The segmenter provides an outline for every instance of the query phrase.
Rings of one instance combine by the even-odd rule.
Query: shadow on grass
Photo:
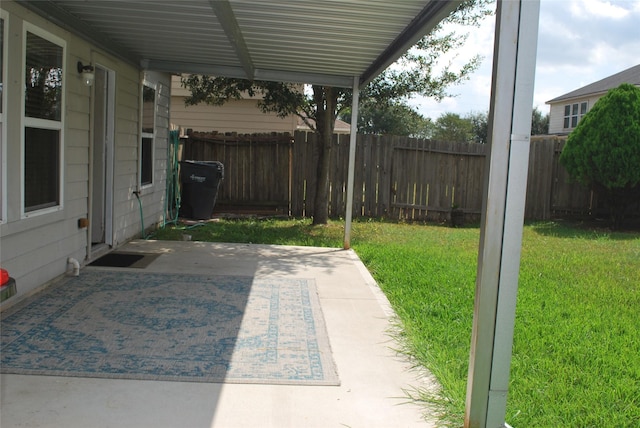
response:
[[[342,244],[342,237],[343,229],[342,224],[334,224],[318,226],[311,225],[310,221],[293,219],[287,221],[266,219],[245,219],[241,220],[226,220],[198,223],[190,225],[182,224],[157,231],[152,239],[167,240],[187,240],[209,242],[242,243],[287,245],[298,245],[339,248]]]
[[[566,220],[554,220],[556,221],[538,222],[529,224],[532,230],[541,235],[562,238],[577,238],[591,240],[609,239],[612,240],[631,240],[640,239],[640,230],[631,230],[615,231],[610,228],[606,222],[594,220],[570,221]]]

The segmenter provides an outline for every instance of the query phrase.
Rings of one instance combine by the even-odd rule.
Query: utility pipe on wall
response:
[[[71,265],[71,269],[69,272],[70,275],[75,276],[79,276],[80,270],[80,265],[79,261],[74,258],[69,257],[67,260],[67,265]]]

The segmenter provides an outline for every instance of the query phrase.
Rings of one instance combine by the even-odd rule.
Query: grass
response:
[[[507,408],[507,422],[514,427],[640,427],[640,233],[610,233],[557,222],[526,225],[524,232],[510,385]],[[478,228],[455,229],[432,225],[398,224],[375,221],[357,221],[353,225],[352,245],[391,301],[402,326],[401,338],[408,354],[434,374],[442,388],[437,398],[428,392],[416,392],[413,397],[441,406],[444,425],[461,426],[464,410],[479,236]],[[189,229],[178,227],[157,232],[157,239],[181,239],[186,232],[195,240],[341,247],[343,223],[333,222],[326,226],[311,226],[308,220],[248,220],[243,221],[223,221]]]

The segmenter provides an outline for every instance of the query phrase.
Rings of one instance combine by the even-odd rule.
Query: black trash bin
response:
[[[224,177],[224,168],[222,163],[217,161],[199,161],[187,160],[180,163],[181,202],[179,214],[181,217],[202,220],[211,218],[217,197],[219,186]]]

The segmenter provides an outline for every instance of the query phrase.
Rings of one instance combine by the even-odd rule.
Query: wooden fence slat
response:
[[[377,162],[379,166],[378,181],[378,188],[377,217],[389,217],[392,211],[390,205],[392,196],[391,189],[392,184],[391,181],[392,157],[393,148],[391,144],[384,142],[381,137],[376,137],[376,143],[379,149]]]
[[[358,203],[357,207],[354,205],[353,215],[361,217],[364,216],[371,216],[371,209],[374,207],[369,199],[376,201],[375,189],[371,189],[372,176],[377,175],[377,166],[372,158],[374,151],[373,141],[371,136],[356,136],[356,165],[363,165],[363,167],[354,169],[354,200],[357,199]]]
[[[358,135],[356,147],[353,216],[386,217],[396,219],[446,221],[453,202],[462,210],[467,219],[478,221],[482,205],[485,172],[489,150],[488,145],[468,143],[451,143],[391,136]],[[315,133],[296,132],[294,136],[279,134],[240,135],[236,134],[195,133],[182,142],[182,160],[218,160],[224,164],[225,178],[218,194],[218,204],[272,206],[283,212],[295,216],[309,216],[313,214],[318,151]],[[531,138],[525,218],[545,220],[561,215],[584,215],[607,212],[607,206],[588,189],[572,180],[558,161],[567,138],[552,136],[541,136]],[[346,204],[346,184],[348,175],[349,135],[338,135],[333,137],[330,174],[330,216],[343,216]]]
[[[292,149],[292,153],[291,204],[291,215],[296,216],[304,216],[304,209],[305,187],[306,184],[303,172],[306,142],[306,133],[297,133],[296,132]]]
[[[305,214],[309,217],[313,216],[314,211],[316,187],[316,175],[318,160],[317,136],[313,133],[309,133],[307,136],[307,142],[306,146],[307,152],[305,159],[304,171],[306,183],[305,204]]]
[[[345,180],[343,176],[344,172],[342,164],[342,148],[340,142],[339,135],[333,134],[331,143],[332,147],[331,151],[330,172],[329,179],[330,183],[329,192],[329,215],[335,217],[340,215],[340,201],[339,199],[342,194],[340,187],[341,183]]]

